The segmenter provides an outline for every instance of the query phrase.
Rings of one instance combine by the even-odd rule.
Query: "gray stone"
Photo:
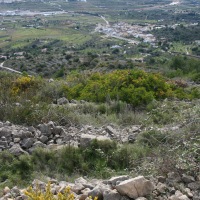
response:
[[[20,191],[17,186],[16,186],[12,188],[10,192],[14,198],[15,197],[20,196]]]
[[[10,142],[9,146],[10,145],[11,148],[14,144],[14,142]]]
[[[38,127],[39,129],[43,135],[50,136],[52,134],[54,127],[52,123],[47,123],[49,124],[39,124]]]
[[[191,200],[185,195],[178,196],[174,195],[170,197],[169,196],[169,200]]]
[[[162,183],[159,182],[156,187],[157,191],[161,194],[165,193],[167,190],[167,188],[166,184]]]
[[[86,194],[88,197],[88,193],[92,190],[88,188],[85,188],[82,190],[81,191],[82,194]]]
[[[44,191],[46,187],[46,183],[43,182],[37,179],[35,179],[32,183],[32,185],[33,189],[37,189],[36,188],[40,189]]]
[[[2,128],[4,126],[3,122],[0,122],[0,128]]]
[[[193,195],[190,189],[189,188],[185,188],[184,191],[185,195],[186,193],[188,197],[193,197]]]
[[[84,100],[80,100],[81,105],[82,104],[86,103],[86,101]]]
[[[14,140],[14,143],[18,143],[22,140],[19,138],[14,138],[13,142]]]
[[[175,196],[178,197],[179,200],[189,200],[189,198],[185,195],[183,195],[178,189],[175,193]]]
[[[0,139],[0,146],[6,149],[7,147],[8,149],[8,142],[6,141],[1,141]]]
[[[80,137],[80,147],[87,147],[91,142],[93,140],[97,137],[96,136],[87,134],[82,134]]]
[[[30,126],[29,128],[28,126],[28,131],[32,133],[35,133],[36,129],[32,126]]]
[[[5,138],[11,137],[12,131],[9,129],[5,127],[1,127],[3,128],[0,128],[0,137],[5,136],[3,137],[7,137]]]
[[[88,196],[87,194],[79,194],[81,195],[77,196],[77,200],[85,200],[89,197]]]
[[[57,104],[59,105],[68,104],[69,103],[68,99],[67,99],[64,97],[57,99]]]
[[[107,190],[103,192],[103,200],[121,200],[121,195],[115,190]]]
[[[60,144],[58,145],[64,144],[64,142],[62,138],[58,138],[57,140],[56,138],[56,144]]]
[[[200,190],[200,181],[196,181],[188,184],[188,188],[190,188],[192,190]]]
[[[30,149],[29,147],[29,151],[28,149],[29,153],[31,153],[37,149],[38,148],[46,148],[47,146],[48,145],[41,143],[43,142],[38,141],[34,143]]]
[[[12,126],[12,123],[8,121],[7,121],[3,124],[6,126]]]
[[[78,102],[77,100],[72,99],[71,101],[70,99],[70,103],[75,104],[79,103]]]
[[[38,139],[43,143],[46,143],[47,142],[49,138],[47,136],[43,135]]]
[[[105,136],[98,136],[97,135],[96,140],[101,141],[111,141],[111,139],[109,137]]]
[[[88,196],[91,196],[93,198],[98,197],[98,200],[103,200],[103,192],[101,188],[100,187],[96,187],[88,193]]]
[[[168,178],[166,180],[167,183],[171,184],[181,182],[182,179],[179,173],[171,172],[167,174]]]
[[[22,154],[29,154],[21,148],[19,144],[15,144],[9,149],[10,153],[12,153],[14,155],[18,156]]]
[[[128,142],[130,143],[134,143],[136,139],[136,135],[134,134],[130,134],[128,137]]]
[[[109,185],[110,184],[112,184],[114,187],[118,181],[121,181],[119,182],[124,181],[129,179],[129,176],[127,175],[123,175],[121,176],[113,177],[107,181]]]
[[[0,140],[1,141],[7,141],[6,137],[4,136],[2,136]]]
[[[88,183],[87,180],[82,177],[78,177],[80,178],[75,179],[75,184],[82,184],[83,185]]]
[[[33,136],[33,134],[29,131],[20,131],[19,137],[22,139],[27,138],[32,138]]]
[[[131,198],[136,198],[145,196],[151,194],[154,188],[154,186],[150,181],[146,179],[142,176],[138,176],[138,177],[123,181],[118,185],[116,187],[117,191],[122,195],[126,195]]]
[[[75,192],[76,194],[80,194],[81,193],[81,189],[82,191],[85,187],[80,183],[76,184],[75,185],[71,187],[71,191]]]
[[[22,143],[22,147],[26,149],[27,149],[31,147],[32,147],[33,143],[34,143],[34,139],[32,138],[27,138],[23,139]]]
[[[56,135],[61,135],[64,130],[63,129],[61,126],[55,126],[53,129],[53,134]]]
[[[158,182],[165,183],[166,179],[164,176],[160,176],[156,179],[158,179]]]
[[[117,131],[113,128],[111,126],[107,126],[105,130],[109,133],[111,137],[116,137],[117,133]]]
[[[183,174],[182,177],[183,182],[186,183],[190,183],[195,181],[194,177],[187,175]]]
[[[10,192],[10,188],[6,186],[3,190],[3,194],[5,195],[9,193]]]

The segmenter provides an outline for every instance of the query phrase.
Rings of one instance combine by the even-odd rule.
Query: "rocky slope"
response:
[[[14,125],[9,122],[0,122],[0,151],[7,149],[15,155],[19,155],[25,153],[30,153],[38,147],[53,149],[60,148],[65,145],[69,145],[77,147],[82,145],[82,147],[87,146],[90,141],[94,139],[101,140],[115,140],[119,142],[133,142],[136,136],[141,130],[141,126],[134,126],[123,129],[115,128],[112,126],[106,126],[98,128],[91,126],[86,125],[79,127],[67,127],[57,126],[52,122],[40,124],[36,128],[32,126],[30,127],[26,127],[22,126]]]
[[[74,183],[47,178],[51,184],[51,192],[55,195],[63,191],[66,187],[70,186],[72,192],[74,193],[75,199],[87,200],[89,196],[93,197],[98,196],[98,200],[126,200],[130,199],[145,200],[149,199],[166,200],[200,200],[200,174],[198,173],[192,176],[185,173],[171,171],[166,176],[152,177],[151,176],[147,177],[139,176],[134,178],[127,176],[113,177],[108,180],[99,180],[95,179],[89,180],[85,178],[77,178]],[[23,154],[30,154],[38,147],[53,149],[59,149],[67,145],[78,147],[87,147],[90,142],[94,139],[101,140],[114,140],[120,143],[133,143],[139,133],[146,131],[146,128],[142,127],[139,125],[130,126],[123,129],[112,125],[109,125],[98,128],[92,126],[84,125],[78,127],[72,126],[68,127],[60,126],[56,126],[55,123],[50,121],[51,122],[40,124],[36,127],[31,126],[27,127],[13,124],[9,122],[0,122],[0,151],[8,150],[16,156]],[[3,193],[4,196],[0,198],[0,200],[13,200],[28,199],[24,194],[25,189],[20,189],[16,186],[11,189],[7,187],[4,188]],[[37,184],[43,192],[48,184],[38,180],[34,180],[31,187],[36,188]],[[170,127],[169,130],[176,130],[181,127]],[[160,131],[166,131],[166,128],[160,128]]]
[[[182,175],[172,172],[165,177],[160,176],[155,178],[151,177],[146,178],[142,176],[140,176],[133,178],[125,175],[123,176],[113,177],[108,180],[87,180],[82,177],[76,179],[74,183],[70,183],[65,181],[58,181],[54,179],[49,179],[49,183],[51,184],[51,192],[56,196],[59,192],[63,193],[66,188],[69,187],[74,195],[74,199],[79,200],[86,200],[90,199],[89,196],[93,198],[98,196],[98,200],[128,200],[132,199],[141,200],[153,199],[158,200],[200,200],[200,176],[195,178],[184,174]],[[6,186],[3,191],[4,196],[0,200],[20,200],[27,199],[27,197],[24,193],[27,189],[20,189],[16,186],[11,189]],[[32,183],[32,188],[35,189],[39,187],[40,190],[44,192],[47,184],[39,180],[34,180]]]

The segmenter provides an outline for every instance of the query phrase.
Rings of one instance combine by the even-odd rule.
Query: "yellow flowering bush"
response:
[[[50,181],[47,185],[46,190],[44,192],[40,189],[38,185],[37,185],[35,190],[34,191],[32,187],[29,187],[24,193],[28,198],[28,200],[75,200],[75,197],[73,193],[71,192],[70,187],[66,187],[63,193],[59,192],[57,193],[59,194],[55,195],[51,192],[51,186]],[[88,197],[87,200],[92,200],[92,197]],[[96,198],[95,196],[94,200],[98,200],[97,196]]]
[[[19,94],[20,92],[24,92],[28,90],[30,88],[36,85],[37,83],[37,82],[34,77],[24,76],[17,78],[14,82],[12,89],[12,94],[15,95]]]

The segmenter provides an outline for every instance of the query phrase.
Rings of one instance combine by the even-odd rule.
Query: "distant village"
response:
[[[140,25],[136,24],[132,25],[125,22],[117,22],[119,23],[115,23],[112,25],[108,24],[106,25],[98,24],[97,28],[96,26],[96,31],[100,32],[112,37],[118,37],[126,39],[136,39],[136,41],[140,41],[147,42],[153,45],[155,45],[156,38],[151,34],[148,32],[150,31],[156,26],[154,25],[147,24],[143,25]]]

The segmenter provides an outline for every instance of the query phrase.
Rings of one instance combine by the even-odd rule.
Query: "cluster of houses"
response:
[[[134,25],[129,24],[124,22],[117,22],[119,23],[115,23],[112,25],[109,24],[105,25],[99,24],[97,28],[96,27],[96,31],[103,33],[110,36],[115,36],[127,38],[132,38],[137,39],[141,41],[151,43],[153,46],[155,43],[156,39],[153,35],[148,32],[153,29],[154,25],[147,24],[143,25],[134,24]]]

